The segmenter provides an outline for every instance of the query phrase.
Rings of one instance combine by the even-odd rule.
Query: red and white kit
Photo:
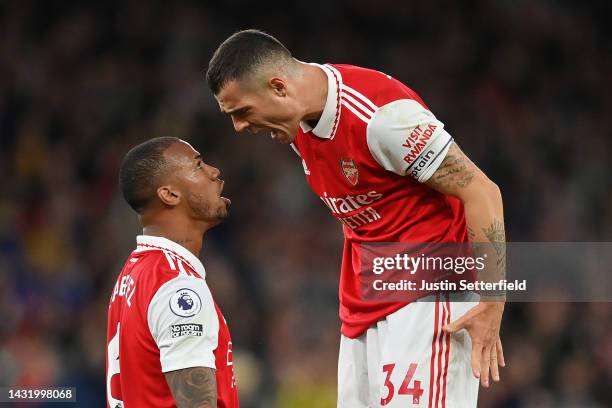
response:
[[[384,73],[348,65],[315,65],[324,70],[328,80],[327,100],[322,115],[314,129],[303,122],[292,146],[301,158],[307,180],[313,191],[343,224],[345,240],[340,280],[340,316],[342,323],[342,336],[339,363],[339,389],[338,406],[351,408],[381,406],[437,406],[467,407],[476,405],[478,382],[470,373],[470,336],[445,336],[439,331],[445,319],[456,319],[476,303],[438,302],[371,302],[361,299],[359,247],[361,243],[384,242],[468,242],[463,205],[458,199],[439,193],[424,184],[439,167],[446,155],[453,139],[414,91]]]
[[[111,297],[108,314],[106,383],[108,408],[177,407],[164,375],[165,372],[194,367],[207,367],[215,369],[218,395],[218,407],[239,407],[232,360],[232,344],[227,323],[213,299],[205,280],[205,270],[200,260],[184,247],[165,238],[150,236],[137,236],[137,247],[129,257],[118,278]]]

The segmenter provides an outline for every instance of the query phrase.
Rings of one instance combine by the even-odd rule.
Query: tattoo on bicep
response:
[[[204,408],[212,408],[217,406],[217,390],[215,369],[204,367],[195,367],[168,372],[165,375],[169,386],[176,401],[177,407],[182,408],[189,408],[193,407]]]
[[[443,188],[447,188],[457,186],[461,188],[467,187],[473,180],[475,173],[474,165],[463,153],[455,143],[452,143],[446,156],[440,166],[432,176],[432,182],[437,185]]]

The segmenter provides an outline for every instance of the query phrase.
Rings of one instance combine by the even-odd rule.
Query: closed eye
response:
[[[249,107],[246,107],[242,108],[233,112],[232,111],[232,115],[240,117],[244,116],[249,112],[250,108]]]

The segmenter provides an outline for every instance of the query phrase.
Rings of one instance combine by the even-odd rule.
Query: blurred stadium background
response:
[[[0,385],[76,385],[80,407],[105,405],[105,339],[107,303],[111,289],[139,230],[136,217],[123,202],[117,190],[118,163],[130,146],[154,136],[171,135],[190,140],[224,175],[227,195],[233,199],[231,219],[208,235],[202,255],[212,289],[232,328],[242,406],[250,407],[335,407],[336,364],[338,347],[337,286],[342,241],[340,228],[306,186],[301,166],[292,151],[261,136],[236,136],[205,86],[204,75],[212,50],[236,29],[261,28],[280,38],[301,60],[357,64],[387,72],[416,90],[478,165],[500,185],[504,198],[508,238],[514,241],[612,241],[612,173],[609,162],[612,151],[612,32],[610,3],[605,1],[371,1],[248,2],[239,0],[184,2],[144,1],[64,2],[23,0],[0,2]],[[481,392],[480,407],[612,407],[612,307],[608,304],[531,304],[508,304],[502,331],[508,364],[500,384]]]

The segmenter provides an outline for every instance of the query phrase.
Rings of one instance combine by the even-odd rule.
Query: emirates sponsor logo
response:
[[[430,123],[425,129],[418,124],[406,139],[402,146],[408,149],[408,153],[404,156],[403,160],[410,165],[412,164],[421,153],[434,133],[438,126]]]
[[[358,170],[356,165],[352,159],[342,158],[341,157],[340,161],[342,172],[345,177],[352,186],[355,186],[358,182]]]
[[[356,196],[348,195],[341,197],[331,197],[325,192],[323,197],[319,197],[331,211],[334,215],[342,215],[356,211],[379,200],[384,196],[382,194],[375,191],[371,191],[366,193],[357,195]]]

